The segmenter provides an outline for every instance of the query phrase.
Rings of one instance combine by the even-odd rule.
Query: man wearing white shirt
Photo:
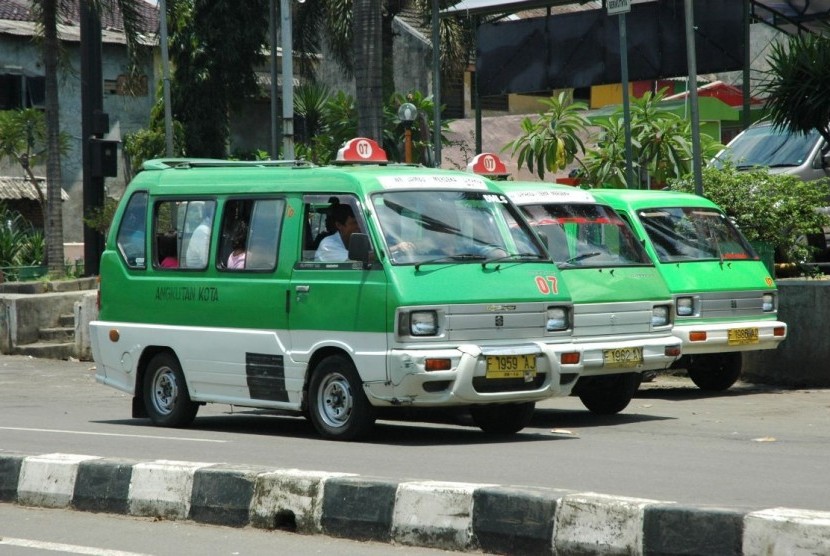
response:
[[[344,262],[348,260],[348,245],[351,234],[359,231],[359,227],[354,215],[353,211],[350,205],[346,204],[338,204],[332,208],[332,216],[337,232],[324,238],[320,243],[315,255],[315,260],[322,262]]]

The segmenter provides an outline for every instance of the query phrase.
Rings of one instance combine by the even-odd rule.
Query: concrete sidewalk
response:
[[[178,461],[133,461],[72,454],[0,454],[0,502],[32,506],[183,520],[233,527],[254,527],[451,550],[509,554],[686,555],[802,556],[830,554],[830,513],[776,507],[757,511],[679,505],[671,502],[548,489],[464,483],[399,481],[348,474]]]

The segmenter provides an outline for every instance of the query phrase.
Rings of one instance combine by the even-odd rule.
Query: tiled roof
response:
[[[0,201],[5,200],[39,200],[37,194],[28,178],[18,177],[0,176]],[[38,177],[39,185],[45,196],[46,194],[45,188],[46,182],[45,178]],[[65,201],[69,199],[69,195],[63,190],[61,190],[61,198]]]
[[[33,22],[34,18],[31,10],[32,0],[0,0],[0,20],[27,22]],[[140,25],[140,31],[146,34],[155,33],[158,28],[158,7],[143,0],[129,0],[137,3],[138,10],[142,17]],[[117,2],[113,2],[115,9],[110,13],[101,13],[101,28],[119,31],[124,31],[120,12],[117,8]],[[67,0],[68,14],[63,14],[60,23],[67,25],[79,25],[79,0]]]

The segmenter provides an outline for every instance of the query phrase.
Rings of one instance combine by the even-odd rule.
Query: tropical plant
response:
[[[42,266],[45,259],[45,238],[43,232],[37,229],[33,229],[24,239],[20,247],[19,258],[20,264],[24,266]]]
[[[222,158],[227,156],[230,108],[237,106],[244,98],[256,95],[259,91],[254,68],[264,62],[263,52],[267,44],[268,18],[268,0],[167,0],[170,62],[174,68],[171,83],[171,101],[173,117],[183,124],[185,132],[185,152],[190,156]]]
[[[21,265],[27,238],[34,232],[30,222],[21,214],[3,204],[0,204],[0,267],[11,267]]]
[[[355,130],[378,141],[382,141],[380,126],[383,122],[382,100],[393,94],[395,88],[393,77],[394,66],[392,42],[393,34],[392,21],[408,4],[391,0],[323,0],[301,3],[296,7],[293,36],[295,54],[301,58],[301,67],[310,74],[316,61],[308,54],[321,52],[324,42],[328,54],[338,65],[345,76],[355,78],[358,103],[356,110],[357,125]],[[446,70],[458,70],[468,62],[472,34],[465,31],[462,22],[454,18],[439,18],[440,64]],[[429,0],[416,0],[414,6],[423,23],[430,21],[433,2]],[[441,0],[438,7],[443,8],[451,4],[451,0]],[[372,57],[361,54],[368,51]],[[381,21],[378,27],[378,13]]]
[[[41,111],[33,108],[28,109],[0,111],[0,158],[12,160],[19,165],[24,172],[36,195],[43,215],[43,222],[47,220],[47,207],[46,196],[40,180],[34,175],[34,167],[43,163],[47,155],[46,140],[46,127],[44,115]],[[67,151],[68,137],[61,133],[59,145],[61,155]]]
[[[767,243],[775,248],[778,262],[798,262],[811,260],[812,254],[802,240],[806,235],[822,231],[822,226],[830,226],[830,219],[820,211],[830,194],[830,179],[805,182],[796,176],[779,173],[774,174],[762,168],[745,171],[739,171],[729,164],[721,168],[707,167],[703,169],[704,195],[720,206],[730,216],[734,219],[748,240]],[[676,190],[695,193],[694,177],[688,175],[671,182],[670,187]]]
[[[58,21],[68,15],[70,10],[78,6],[73,2],[62,0],[32,0],[31,7],[36,20],[36,30],[42,39],[41,44],[43,60],[45,88],[44,104],[46,121],[46,139],[47,151],[46,170],[47,184],[45,232],[49,271],[56,276],[62,276],[64,272],[63,239],[61,147],[60,112],[58,93],[58,83],[59,63],[61,59],[61,47],[58,32]],[[95,13],[100,14],[113,11],[113,8],[118,7],[122,20],[128,50],[134,62],[138,55],[138,26],[141,19],[139,3],[132,0],[89,0],[81,5]]]
[[[588,108],[585,103],[572,100],[570,95],[562,91],[558,95],[539,101],[548,108],[534,122],[529,118],[524,118],[521,123],[522,135],[506,145],[503,150],[512,149],[511,155],[518,153],[518,167],[526,166],[531,172],[535,172],[542,180],[546,172],[557,172],[572,163],[579,152],[585,153],[583,137],[587,135],[589,122],[583,113]]]
[[[661,107],[660,102],[665,98],[665,89],[655,93],[647,92],[641,97],[633,100],[631,104],[631,129],[635,166],[648,181],[650,187],[652,180],[658,186],[664,185],[669,178],[682,176],[688,172],[692,155],[691,140],[691,126],[689,121]]]
[[[770,118],[776,126],[796,133],[804,134],[816,129],[823,136],[826,142],[830,145],[830,105],[827,101],[827,91],[830,91],[830,36],[810,33],[791,35],[787,41],[773,43],[767,60],[770,67],[765,80],[760,87],[761,94],[766,97],[766,109]]]
[[[156,158],[162,158],[166,156],[166,142],[164,117],[164,102],[161,81],[156,88],[156,100],[151,108],[148,128],[141,129],[125,135],[123,149],[126,158],[128,178],[134,176],[145,161]],[[172,120],[173,156],[184,156],[185,135],[184,127],[180,121]]]

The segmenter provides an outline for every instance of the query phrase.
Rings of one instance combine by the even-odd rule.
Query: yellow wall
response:
[[[618,84],[596,85],[591,87],[591,95],[590,108],[594,109],[603,107],[609,105],[618,104],[622,104],[622,84]],[[632,84],[629,82],[629,95],[632,96]]]

